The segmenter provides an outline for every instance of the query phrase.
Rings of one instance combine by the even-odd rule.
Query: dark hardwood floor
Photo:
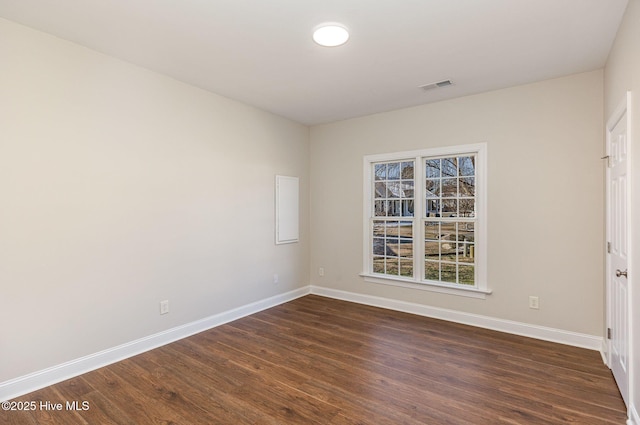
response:
[[[597,352],[376,308],[310,295],[35,392],[15,400],[60,403],[70,401],[87,402],[88,410],[62,411],[0,412],[0,424],[327,424],[332,425],[373,424],[624,424],[626,419],[625,409],[610,372]]]

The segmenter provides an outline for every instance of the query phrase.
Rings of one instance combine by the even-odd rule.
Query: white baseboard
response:
[[[311,293],[322,296],[383,308],[469,325],[558,343],[595,350],[601,352],[603,343],[602,337],[523,323],[457,311],[428,306],[419,304],[354,293],[316,286],[311,286]]]
[[[0,401],[5,401],[71,378],[181,339],[195,334],[301,297],[309,293],[309,286],[301,288],[265,299],[196,321],[161,332],[93,354],[58,365],[4,382],[0,382]]]
[[[600,353],[602,357],[603,363],[609,367],[609,366],[608,343],[606,338],[602,338],[602,342],[600,350]]]
[[[627,425],[640,425],[640,416],[638,413],[638,411],[633,404],[632,404],[629,409],[629,417],[627,421]]]

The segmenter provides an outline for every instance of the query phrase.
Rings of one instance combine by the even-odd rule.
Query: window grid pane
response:
[[[414,217],[414,171],[415,165],[414,161],[398,161],[392,162],[374,164],[374,179],[373,196],[374,200],[373,207],[373,215],[376,217]]]
[[[475,217],[475,156],[470,154],[465,156],[446,157],[438,159],[424,159],[425,173],[424,182],[425,217]]]
[[[372,266],[373,273],[383,274],[413,278],[414,263],[413,244],[413,221],[388,219],[375,219],[372,223],[372,233],[373,237],[372,250],[373,261]]]
[[[475,207],[475,155],[439,157],[424,159],[424,206],[424,279],[446,283],[469,285],[475,285],[474,271],[475,263],[474,229],[476,216]]]
[[[424,279],[449,283],[469,285],[475,285],[474,273],[475,259],[475,223],[470,221],[424,221],[424,252],[425,268]]]
[[[372,272],[376,273],[413,278],[414,261],[413,248],[413,221],[400,220],[404,218],[413,218],[414,214],[415,161],[411,160],[390,162],[374,164],[374,212],[372,253],[373,257]]]

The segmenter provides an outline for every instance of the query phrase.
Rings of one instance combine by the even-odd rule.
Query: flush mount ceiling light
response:
[[[334,47],[339,46],[347,42],[349,38],[349,33],[347,29],[344,25],[337,23],[325,23],[315,27],[313,34],[313,40],[319,45],[327,47]]]

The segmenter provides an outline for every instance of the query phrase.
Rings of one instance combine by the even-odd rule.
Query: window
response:
[[[482,297],[488,293],[486,278],[486,203],[486,144],[477,144],[446,148],[368,156],[364,158],[365,185],[365,212],[364,275],[366,280],[471,296]]]

